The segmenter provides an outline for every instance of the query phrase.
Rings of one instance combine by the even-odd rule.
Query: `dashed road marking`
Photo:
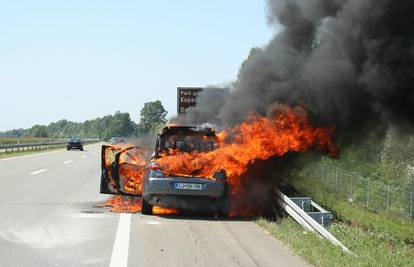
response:
[[[88,156],[85,155],[83,155],[79,158],[86,158]]]
[[[129,213],[121,213],[119,219],[115,240],[114,244],[110,263],[110,267],[126,267],[128,263],[129,243],[130,236],[131,214]]]
[[[64,164],[68,164],[72,162],[73,162],[73,160],[69,160],[62,163]]]
[[[42,173],[47,171],[47,169],[40,169],[40,170],[29,173],[29,175],[34,175]]]
[[[60,151],[45,152],[41,152],[34,154],[23,156],[12,157],[8,158],[0,159],[0,161],[6,161],[18,159],[27,158],[32,157],[45,155],[50,154],[58,153],[64,151],[62,150],[58,150]]]

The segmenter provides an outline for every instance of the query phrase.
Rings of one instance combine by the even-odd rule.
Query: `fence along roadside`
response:
[[[371,180],[355,173],[349,172],[339,168],[322,164],[318,164],[311,167],[312,171],[309,173],[310,169],[305,170],[311,175],[312,175],[316,178],[323,184],[325,188],[334,193],[339,197],[348,201],[367,208],[372,211],[385,214],[391,217],[400,218],[414,221],[414,192],[409,190],[393,187],[380,182]]]

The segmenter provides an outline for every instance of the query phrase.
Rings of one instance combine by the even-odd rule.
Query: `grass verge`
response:
[[[316,266],[414,266],[414,224],[406,220],[388,217],[384,214],[373,212],[354,203],[349,201],[345,197],[327,189],[312,173],[304,169],[308,164],[296,165],[295,169],[282,179],[293,188],[292,193],[296,191],[302,196],[310,196],[314,200],[333,213],[335,220],[329,230],[336,237],[356,255],[345,254],[339,247],[334,246],[317,235],[309,232],[290,218],[283,218],[276,221],[265,219],[260,219],[256,222],[274,237],[283,241],[295,252]]]
[[[302,192],[303,195],[309,195],[314,200],[326,208],[333,213],[335,219],[345,223],[349,225],[361,228],[366,231],[375,232],[380,236],[392,242],[401,242],[413,245],[414,247],[414,224],[406,220],[393,218],[380,213],[375,213],[362,207],[338,197],[336,193],[326,190],[323,185],[311,177],[302,173],[296,173],[296,179],[291,179],[291,183],[297,191]]]
[[[277,221],[272,221],[261,218],[257,220],[257,224],[264,228],[273,236],[282,241],[289,247],[299,255],[315,266],[405,266],[409,267],[414,266],[414,250],[413,246],[402,242],[395,242],[387,239],[373,231],[367,231],[361,228],[342,223],[334,223],[328,230],[356,255],[345,254],[339,247],[334,246],[330,243],[314,234],[304,230],[303,227],[298,224],[290,218],[284,218]]]

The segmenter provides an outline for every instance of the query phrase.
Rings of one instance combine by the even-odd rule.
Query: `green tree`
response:
[[[260,49],[262,48],[254,47],[252,47],[249,52],[249,53],[247,57],[242,63],[239,69],[238,78],[239,81],[242,74],[241,74],[243,70],[246,66],[248,64],[252,61],[254,57],[255,57],[264,50]]]
[[[38,137],[61,138],[77,137],[90,138],[109,138],[113,136],[118,136],[127,137],[136,134],[136,124],[131,119],[129,113],[123,113],[118,111],[113,115],[108,115],[101,118],[96,118],[92,120],[87,120],[83,122],[74,122],[65,120],[61,120],[51,123],[46,126],[40,125],[36,125],[28,129],[20,129],[3,132],[0,132],[0,136],[25,136]]]
[[[144,133],[155,132],[160,128],[164,126],[167,121],[166,117],[168,112],[166,111],[161,102],[161,101],[157,100],[157,101],[148,102],[143,105],[145,106],[141,109],[140,116],[140,121],[138,127],[139,133]]]
[[[262,52],[262,49],[261,49],[257,47],[252,47],[249,52],[248,57],[242,62],[241,67],[242,68],[248,63],[260,52]]]
[[[48,137],[47,129],[46,126],[42,125],[36,125],[32,127],[30,131],[30,136],[37,137]]]
[[[124,136],[124,137],[132,135],[135,131],[135,126],[133,122],[131,121],[130,116],[128,113],[122,113],[118,111],[111,118],[109,123],[109,127],[111,134],[111,136]]]

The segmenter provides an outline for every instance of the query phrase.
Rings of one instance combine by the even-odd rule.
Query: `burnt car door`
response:
[[[100,193],[107,194],[119,194],[119,181],[116,181],[115,177],[113,174],[116,169],[116,164],[115,157],[116,159],[116,154],[119,150],[113,146],[107,145],[102,145],[101,152],[101,176]]]
[[[123,146],[123,147],[115,145],[102,145],[101,162],[101,178],[100,193],[107,194],[136,195],[141,195],[142,185],[142,180],[147,162],[148,152],[143,150],[136,146]]]

